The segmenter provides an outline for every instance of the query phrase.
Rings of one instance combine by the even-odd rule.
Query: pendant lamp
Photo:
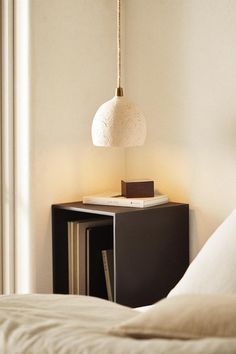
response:
[[[92,141],[95,146],[112,147],[127,147],[143,145],[146,135],[146,125],[145,118],[136,106],[136,105],[123,96],[123,90],[121,86],[121,35],[120,31],[121,15],[121,0],[117,0],[117,86],[115,96],[110,100],[101,105],[98,109],[94,117],[92,125]]]

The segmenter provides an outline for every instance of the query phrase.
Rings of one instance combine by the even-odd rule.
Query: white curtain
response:
[[[2,294],[31,292],[31,265],[29,221],[30,208],[29,203],[29,157],[30,153],[29,140],[29,60],[28,39],[29,33],[28,22],[28,17],[29,5],[28,0],[1,0],[1,75],[2,83],[1,100],[2,104],[1,111],[1,230],[0,245],[1,249],[0,276],[0,291]]]
[[[14,184],[14,84],[13,80],[14,74],[14,32],[13,9],[13,1],[9,0],[2,0],[1,7],[1,36],[2,40],[1,45],[1,73],[2,85],[1,100],[2,104],[1,115],[1,285],[1,293],[5,294],[10,293],[15,291],[15,258],[14,253],[15,249],[14,245],[15,241],[14,232],[15,225]]]

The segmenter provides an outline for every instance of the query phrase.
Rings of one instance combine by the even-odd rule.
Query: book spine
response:
[[[75,257],[74,264],[74,294],[80,294],[80,255],[79,257],[80,251],[80,242],[79,227],[80,227],[78,222],[75,222],[74,227],[74,243],[73,241],[74,247],[74,259]]]
[[[89,255],[90,251],[90,247],[89,232],[89,228],[87,228],[86,231],[86,294],[89,295],[90,295],[90,264],[90,257]]]
[[[117,202],[119,201],[117,201],[106,199],[101,198],[97,199],[86,197],[83,198],[83,203],[87,204],[104,205],[118,206],[121,204]]]
[[[72,222],[68,222],[67,227],[68,225],[68,286],[69,294],[73,294],[74,292],[74,254],[73,247],[74,249],[73,240],[73,224]]]
[[[151,206],[159,205],[163,204],[168,203],[168,197],[164,195],[162,196],[161,196],[157,199],[144,200],[138,199],[136,199],[138,200],[126,198],[128,199],[117,199],[112,197],[110,198],[97,198],[84,197],[83,199],[83,203],[88,204],[117,206],[132,207],[139,208],[143,208]]]
[[[107,252],[106,250],[102,250],[102,256],[104,269],[106,285],[107,290],[108,300],[113,301],[112,290],[111,285],[111,281],[109,271],[109,267],[108,263]]]
[[[147,203],[145,201],[143,207],[148,207],[152,206],[165,204],[168,203],[168,197],[164,197],[162,198],[161,198],[157,201],[155,201],[151,202],[151,201]]]

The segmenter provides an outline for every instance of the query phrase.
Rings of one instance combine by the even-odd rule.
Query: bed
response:
[[[0,353],[7,354],[53,353],[60,354],[73,353],[104,354],[108,353],[117,354],[147,353],[164,354],[236,354],[236,256],[236,209],[215,232],[209,239],[191,264],[183,277],[166,298],[142,311],[130,308],[105,300],[93,297],[74,295],[48,295],[44,294],[18,295],[1,295],[0,300]]]
[[[102,354],[112,353],[113,354],[151,353],[162,354],[201,354],[231,354],[236,353],[236,338],[209,338],[190,340],[164,339],[160,338],[150,339],[138,339],[113,335],[109,333],[110,329],[124,321],[140,315],[137,311],[105,300],[91,297],[71,295],[16,295],[12,296],[3,296],[0,300],[0,321],[1,341],[0,352],[6,354],[50,353],[63,354],[87,353]]]

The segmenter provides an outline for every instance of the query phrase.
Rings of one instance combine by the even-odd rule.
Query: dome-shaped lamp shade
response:
[[[100,106],[94,117],[92,125],[92,136],[93,144],[97,146],[112,147],[127,147],[143,145],[146,137],[146,125],[145,118],[135,105],[123,96],[114,96],[113,98]]]

